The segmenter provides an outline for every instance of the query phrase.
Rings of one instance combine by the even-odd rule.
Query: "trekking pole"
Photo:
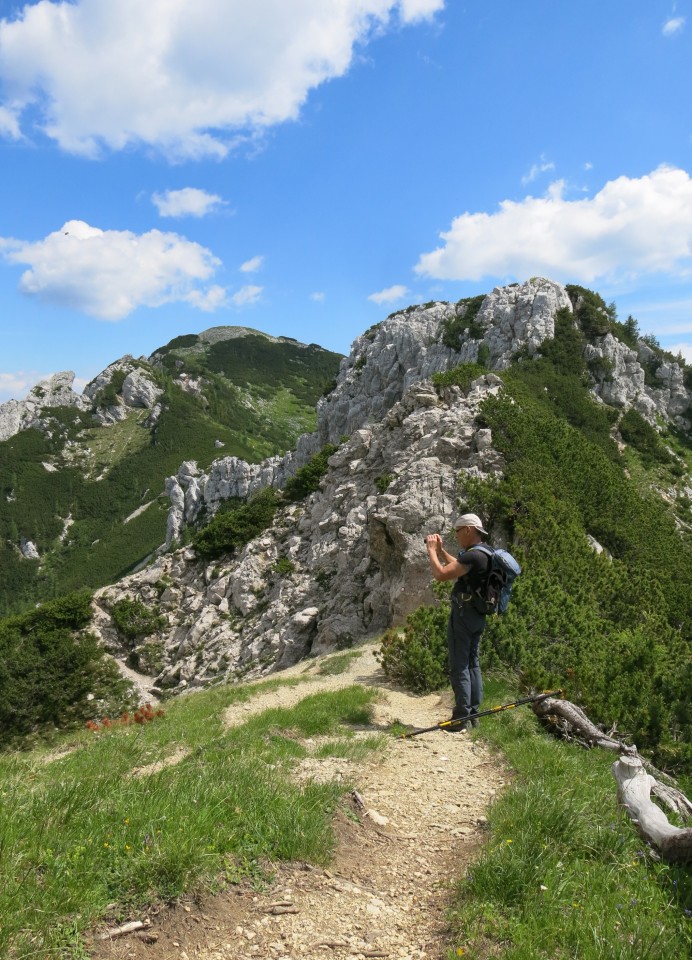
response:
[[[545,692],[541,694],[520,699],[516,701],[493,708],[474,714],[473,717],[443,721],[440,722],[431,727],[415,730],[409,733],[402,734],[396,739],[408,739],[438,729],[455,729],[466,723],[471,719],[475,720],[517,707],[525,704],[539,702],[552,697],[561,697],[563,693],[562,689],[549,692]]]

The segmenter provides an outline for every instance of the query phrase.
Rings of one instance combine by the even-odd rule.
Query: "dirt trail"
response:
[[[481,728],[473,737],[436,731],[411,740],[390,740],[383,754],[370,755],[364,762],[310,757],[303,761],[295,775],[342,780],[356,785],[357,797],[348,794],[335,823],[338,844],[334,861],[327,869],[296,863],[274,865],[271,889],[258,893],[248,888],[233,888],[200,904],[189,902],[150,916],[151,925],[145,932],[98,946],[93,956],[110,960],[242,960],[246,958],[355,960],[372,957],[444,960],[453,946],[446,917],[456,879],[461,877],[482,836],[487,805],[506,780],[506,774],[484,744]],[[375,710],[374,725],[381,728],[396,720],[418,727],[430,726],[449,714],[450,699],[447,695],[414,696],[389,685],[374,657],[373,645],[367,645],[342,675],[320,676],[320,662],[303,663],[282,674],[310,677],[309,682],[276,690],[225,711],[224,720],[230,726],[243,722],[253,713],[272,707],[293,705],[307,695],[359,683],[378,687],[382,697]]]

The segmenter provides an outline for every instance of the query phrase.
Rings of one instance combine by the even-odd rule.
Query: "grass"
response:
[[[218,882],[220,876],[233,881],[244,875],[257,875],[264,860],[301,859],[314,863],[327,863],[332,851],[331,815],[345,788],[343,783],[297,785],[289,775],[294,764],[309,752],[299,738],[328,735],[335,738],[333,750],[344,749],[348,757],[381,745],[381,737],[366,740],[347,736],[354,726],[368,724],[375,692],[355,686],[330,694],[309,695],[293,709],[271,709],[228,731],[222,725],[222,710],[280,685],[276,680],[261,685],[220,687],[169,703],[165,716],[143,726],[114,727],[96,734],[81,732],[63,741],[73,751],[56,758],[41,751],[0,755],[0,956],[23,958],[85,957],[83,934],[103,917],[108,905],[115,903],[114,919],[128,919],[133,909]],[[165,759],[182,748],[188,753],[176,764],[144,777],[131,775],[137,769]],[[345,736],[346,747],[335,746]]]
[[[542,731],[528,707],[483,720],[479,733],[501,752],[514,771],[514,784],[489,808],[489,837],[481,855],[458,886],[453,913],[457,949],[451,955],[479,960],[501,954],[504,960],[560,960],[574,957],[583,960],[673,960],[690,955],[692,940],[692,879],[688,868],[656,862],[627,817],[616,809],[616,786],[610,770],[615,756],[604,751],[590,751],[558,741]],[[487,683],[486,704],[493,705],[515,698],[500,682]]]
[[[328,675],[338,675],[346,672],[353,661],[362,655],[362,651],[358,650],[352,650],[321,659],[318,671],[319,675],[323,676]]]

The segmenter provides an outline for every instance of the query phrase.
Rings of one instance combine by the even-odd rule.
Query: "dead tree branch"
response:
[[[618,785],[618,799],[631,818],[641,836],[655,846],[664,860],[674,863],[687,863],[692,861],[692,828],[679,828],[670,824],[662,810],[652,802],[650,796],[655,780],[645,771],[642,763],[637,757],[623,756],[613,764],[612,771]]]

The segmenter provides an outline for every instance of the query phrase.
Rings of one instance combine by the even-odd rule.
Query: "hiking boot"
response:
[[[469,726],[468,722],[464,722],[460,721],[452,720],[455,724],[454,726],[446,726],[442,728],[445,732],[449,733],[458,734],[465,734],[469,731]]]

